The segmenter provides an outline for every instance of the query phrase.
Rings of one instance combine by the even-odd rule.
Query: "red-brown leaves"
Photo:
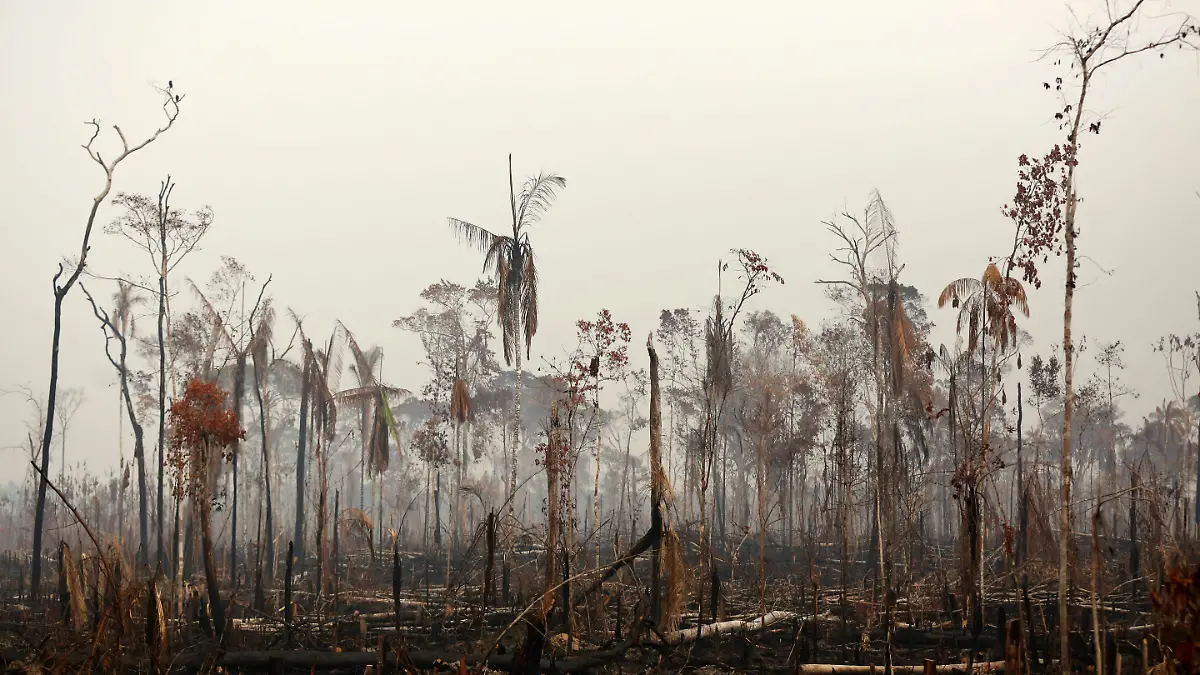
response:
[[[246,435],[239,425],[236,413],[225,405],[227,393],[215,384],[195,378],[188,383],[183,399],[172,404],[170,410],[171,444],[168,456],[176,490],[187,489],[194,496],[207,497],[206,478],[211,462],[225,455],[224,451]]]
[[[1039,289],[1041,284],[1036,265],[1037,261],[1046,262],[1052,252],[1055,256],[1062,254],[1062,240],[1060,236],[1066,221],[1068,194],[1067,178],[1071,168],[1077,164],[1075,144],[1068,144],[1061,146],[1057,145],[1042,158],[1030,158],[1023,154],[1018,159],[1019,171],[1016,192],[1012,205],[1005,205],[1001,212],[1017,226],[1017,237],[1011,262],[1013,266],[1021,268],[1024,281]]]
[[[1152,593],[1152,603],[1160,628],[1160,637],[1173,651],[1176,673],[1200,673],[1200,595],[1200,567],[1190,572],[1185,568],[1175,568],[1171,570],[1161,592]]]
[[[240,428],[236,413],[225,405],[227,393],[217,385],[198,379],[192,379],[188,384],[183,399],[171,404],[170,418],[172,429],[172,445],[177,449],[204,447],[214,449],[223,449],[246,437],[245,431]]]

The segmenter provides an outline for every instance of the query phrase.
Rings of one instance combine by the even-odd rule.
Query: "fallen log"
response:
[[[318,671],[379,665],[380,655],[376,652],[273,651],[242,651],[226,653],[215,660],[215,664],[228,669],[266,670],[273,666],[314,670]],[[609,649],[580,653],[571,658],[555,660],[543,658],[537,666],[541,673],[573,673],[582,672],[621,660],[632,645],[632,641],[626,641]],[[480,655],[455,656],[451,654],[428,651],[408,651],[399,661],[395,650],[385,656],[388,668],[403,664],[411,664],[424,669],[455,666],[461,659],[469,666],[478,665],[482,659]],[[487,658],[488,669],[508,672],[514,667],[515,654],[494,654]],[[179,658],[174,663],[175,667],[194,668],[206,663],[203,655],[195,655],[191,658]]]
[[[800,616],[794,612],[772,611],[761,617],[749,621],[741,620],[735,620],[718,622],[672,632],[664,634],[662,638],[665,644],[673,646],[719,635],[726,635],[759,631],[780,623],[798,618]]]
[[[868,665],[803,664],[797,667],[797,672],[808,675],[877,675],[884,671],[884,666]],[[892,665],[893,672],[908,675],[918,675],[931,672],[938,673],[967,673],[967,663],[937,664],[930,663],[926,665]],[[1005,668],[1005,661],[994,661],[992,662],[976,662],[972,672],[980,673],[1003,672]]]

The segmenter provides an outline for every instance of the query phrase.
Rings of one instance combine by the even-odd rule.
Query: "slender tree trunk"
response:
[[[270,463],[267,420],[263,397],[263,391],[265,384],[262,380],[259,370],[260,365],[265,368],[266,364],[258,364],[255,357],[254,369],[255,383],[255,393],[259,410],[260,426],[260,432],[262,440],[262,454],[266,519],[264,524],[265,542],[265,555],[268,581],[274,578],[275,567],[274,528],[271,486]]]
[[[62,302],[70,285],[55,289],[54,323],[52,343],[51,371],[45,420],[45,427],[42,442],[41,471],[38,489],[33,538],[33,557],[31,565],[31,578],[30,597],[34,599],[40,598],[41,566],[42,560],[42,536],[44,521],[46,496],[50,454],[50,446],[53,434],[54,414],[56,400],[59,363],[59,349],[61,334],[61,314]],[[99,202],[93,208],[89,229]]]
[[[1069,555],[1071,536],[1071,431],[1073,408],[1073,387],[1074,347],[1072,341],[1072,316],[1075,285],[1075,220],[1076,200],[1072,178],[1068,178],[1067,197],[1067,207],[1064,238],[1066,243],[1066,276],[1064,302],[1064,337],[1063,341],[1064,359],[1064,399],[1062,449],[1060,461],[1061,491],[1058,594],[1060,655],[1060,667],[1062,672],[1070,672],[1068,588],[1069,582]]]
[[[173,113],[167,111],[168,123],[138,145],[130,146],[122,138],[124,149],[117,157],[106,163],[92,148],[92,144],[101,129],[95,121],[95,134],[84,147],[90,158],[97,162],[105,171],[106,179],[103,189],[93,200],[82,239],[80,255],[72,272],[61,286],[57,284],[65,269],[61,264],[52,281],[55,299],[53,318],[51,369],[45,412],[46,419],[42,442],[41,479],[39,483],[34,526],[30,594],[32,599],[40,598],[42,543],[50,444],[52,440],[58,376],[62,321],[62,302],[85,269],[90,247],[89,243],[98,209],[111,191],[114,171],[119,164],[132,153],[143,148],[172,126],[178,115],[177,104]]]
[[[515,359],[515,376],[513,438],[512,463],[510,481],[510,490],[509,515],[510,523],[515,522],[515,510],[518,464],[518,457],[521,446],[522,419],[521,415],[522,371],[522,332],[521,317],[519,316],[514,329]]]
[[[317,574],[317,593],[318,597],[324,593],[327,587],[326,578],[328,567],[326,563],[328,555],[328,548],[326,544],[326,535],[325,531],[326,521],[328,479],[327,466],[327,461],[322,451],[322,439],[318,438],[316,444],[316,454],[319,472],[318,519],[316,536],[318,551]]]
[[[651,621],[656,625],[660,625],[663,619],[661,603],[662,599],[660,590],[663,530],[663,514],[662,503],[666,477],[662,465],[661,437],[662,433],[661,399],[658,357],[648,335],[647,345],[650,364],[650,441],[649,448],[651,496],[651,531],[658,533],[652,545],[651,555],[652,565],[650,613]]]
[[[219,587],[219,579],[216,567],[211,529],[211,502],[207,493],[200,498],[192,501],[196,506],[201,526],[201,534],[206,582],[213,625],[213,629],[216,637],[219,641],[223,638],[224,626],[224,615]]]
[[[597,377],[596,403],[595,401],[596,427],[595,473],[594,480],[592,530],[596,543],[596,567],[599,568],[601,564],[601,540],[599,536],[600,516],[600,506],[599,487],[601,468],[601,411],[599,401],[599,382]]]
[[[146,474],[144,451],[144,433],[140,424],[133,423],[135,438],[134,456],[137,464],[139,503],[139,537],[138,560],[140,565],[147,565],[149,544],[148,529],[148,514]],[[129,397],[127,385],[125,397]],[[133,413],[130,409],[131,423]]]
[[[160,223],[160,243],[162,254],[160,259],[157,328],[157,342],[159,357],[158,418],[158,478],[156,524],[157,532],[157,543],[156,560],[161,565],[164,560],[164,526],[163,522],[165,507],[164,499],[165,477],[165,456],[164,452],[166,416],[166,341],[165,329],[167,284],[167,237],[165,224]]]
[[[306,349],[303,366],[299,422],[299,433],[297,447],[296,474],[296,502],[295,521],[293,541],[295,549],[295,555],[300,562],[300,567],[303,568],[304,550],[304,518],[305,508],[304,504],[306,472],[305,464],[307,447],[309,400],[309,382],[311,365],[307,355],[310,349]]]
[[[230,572],[231,578],[236,578],[237,572],[237,548],[239,501],[239,463],[241,444],[240,440],[234,442],[232,457],[232,487],[233,495],[231,517],[230,542]],[[243,352],[237,357],[235,376],[232,395],[233,400],[232,407],[240,429],[244,398],[246,361],[246,356]]]

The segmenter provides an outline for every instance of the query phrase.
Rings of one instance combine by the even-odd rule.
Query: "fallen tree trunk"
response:
[[[737,620],[718,622],[667,633],[662,636],[666,644],[673,646],[719,635],[726,635],[759,631],[782,622],[798,618],[798,614],[792,612],[778,611],[772,611],[761,617],[749,621]]]
[[[804,664],[797,667],[799,673],[810,675],[868,675],[882,673],[884,666],[864,665]],[[925,665],[893,665],[892,669],[894,673],[917,675],[931,672],[938,673],[967,673],[967,663],[939,664],[931,664]],[[978,662],[974,664],[973,672],[1003,672],[1005,668],[1005,661],[994,661],[992,662]]]
[[[282,667],[316,670],[330,670],[378,665],[380,656],[377,652],[269,651],[257,651],[229,652],[216,659],[215,664],[228,669],[266,670],[275,663]],[[619,661],[632,645],[632,641],[626,641],[609,649],[580,653],[571,658],[558,660],[542,658],[538,665],[539,671],[545,673],[571,673],[582,672]],[[421,668],[453,667],[463,658],[468,666],[477,665],[483,658],[479,655],[456,656],[448,653],[427,651],[408,651],[398,662],[396,651],[386,654],[386,664],[389,668],[408,663]],[[514,654],[498,654],[487,657],[487,665],[490,670],[509,671],[514,667]],[[200,654],[188,659],[177,659],[174,665],[194,668],[211,662]]]

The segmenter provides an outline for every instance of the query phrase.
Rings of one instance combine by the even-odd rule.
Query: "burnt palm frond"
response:
[[[275,311],[270,299],[264,300],[263,305],[259,310],[260,314],[251,340],[250,351],[256,365],[261,364],[265,368],[269,361],[268,354],[274,331]]]
[[[979,286],[979,280],[971,278],[961,278],[952,282],[945,287],[939,296],[938,303],[938,308],[943,308],[948,303],[952,303],[957,308],[961,302],[975,293]]]
[[[214,326],[221,326],[218,337],[223,339],[223,341],[231,351],[238,352],[237,347],[220,313],[211,303],[207,297],[190,277],[185,278],[194,294],[200,301],[203,309],[203,314],[213,322]]]
[[[337,324],[346,336],[346,341],[354,360],[350,367],[361,387],[365,388],[372,387],[377,384],[374,372],[382,353],[378,347],[373,347],[365,351],[360,348],[353,334],[339,319]]]
[[[492,242],[485,252],[485,256],[483,266],[483,272],[498,276],[501,266],[508,267],[512,255],[511,251],[515,244],[515,240],[511,237],[505,236],[497,236]]]
[[[469,418],[471,414],[471,404],[469,395],[466,384],[461,378],[456,378],[453,386],[450,407],[450,413],[451,417],[456,423],[461,424],[465,423]]]
[[[496,240],[502,238],[483,227],[449,216],[448,223],[451,230],[461,242],[478,249],[486,254],[493,246]]]
[[[390,453],[388,439],[388,428],[386,420],[386,415],[383,411],[385,404],[385,397],[376,389],[375,394],[367,460],[369,474],[378,475],[386,471],[390,464]]]
[[[527,251],[524,256],[524,261],[522,285],[521,312],[524,320],[523,333],[528,359],[531,353],[531,342],[538,329],[538,275],[532,250],[526,245]]]

